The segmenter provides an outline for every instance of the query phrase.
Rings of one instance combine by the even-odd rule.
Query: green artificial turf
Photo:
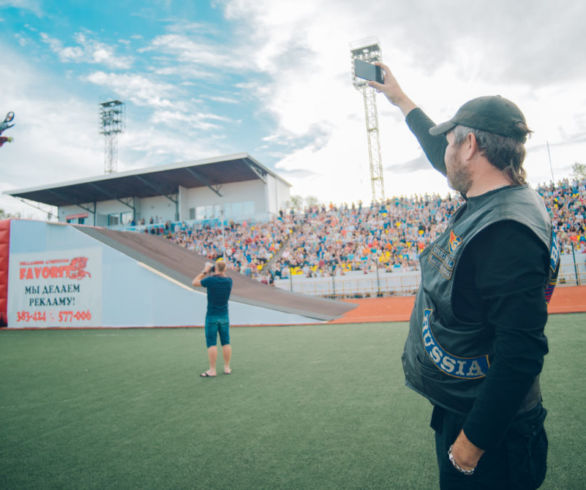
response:
[[[408,326],[404,323],[392,324],[242,328],[231,329],[234,375],[202,380],[198,375],[208,367],[202,329],[161,329],[62,331],[3,331],[0,335],[0,489],[44,488],[121,488],[330,489],[355,488],[428,489],[438,487],[432,431],[428,427],[431,405],[404,386],[400,357]],[[551,316],[547,329],[551,345],[542,380],[550,442],[549,475],[542,489],[582,488],[586,466],[582,457],[586,444],[585,387],[581,381],[586,335],[586,314]]]

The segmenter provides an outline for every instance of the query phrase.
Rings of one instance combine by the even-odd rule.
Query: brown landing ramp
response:
[[[207,259],[173,243],[162,237],[143,233],[116,231],[85,226],[75,226],[76,229],[136,260],[189,287],[194,277],[203,270]],[[293,293],[274,287],[268,286],[233,271],[228,271],[228,275],[233,279],[233,287],[231,299],[243,303],[308,317],[317,320],[332,321],[355,308],[355,304],[325,299]]]

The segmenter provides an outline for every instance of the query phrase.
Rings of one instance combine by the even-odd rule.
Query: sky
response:
[[[118,139],[118,172],[245,152],[292,184],[291,194],[337,204],[371,200],[367,133],[362,95],[352,84],[350,48],[378,41],[383,58],[407,94],[437,123],[449,119],[464,102],[477,96],[501,94],[521,107],[534,134],[527,144],[526,168],[532,185],[570,177],[573,163],[586,163],[586,29],[586,3],[581,0],[406,0],[359,2],[347,0],[115,0],[0,0],[0,121],[9,110],[15,112],[14,126],[3,133],[15,139],[0,148],[0,192],[50,185],[104,174],[104,140],[99,127],[99,103],[113,99],[123,100],[126,112],[125,129]],[[378,118],[385,196],[450,192],[444,178],[431,169],[399,110],[377,93]],[[32,218],[47,217],[42,211],[2,193],[0,209]]]

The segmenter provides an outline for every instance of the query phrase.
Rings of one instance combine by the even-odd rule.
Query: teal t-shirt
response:
[[[201,285],[207,289],[207,316],[215,316],[228,315],[228,303],[233,283],[231,278],[222,276],[212,275],[201,280]]]

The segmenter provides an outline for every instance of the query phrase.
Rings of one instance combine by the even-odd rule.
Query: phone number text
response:
[[[87,321],[91,320],[92,316],[89,310],[83,311],[52,311],[48,312],[44,311],[36,311],[32,312],[26,311],[17,311],[17,322],[53,322],[66,323],[74,321]]]

